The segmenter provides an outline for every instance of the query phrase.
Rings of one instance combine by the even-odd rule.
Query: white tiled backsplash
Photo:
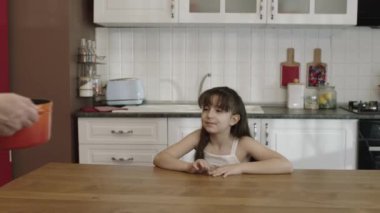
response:
[[[257,103],[282,104],[286,102],[286,90],[280,87],[280,63],[286,61],[286,49],[292,46],[295,50],[295,60],[301,64],[301,83],[305,83],[306,77],[306,63],[313,61],[313,48],[322,48],[322,61],[327,63],[327,81],[336,86],[338,103],[345,103],[349,100],[380,100],[379,86],[380,82],[380,30],[363,27],[333,28],[278,27],[274,28],[250,26],[241,26],[237,27],[173,27],[151,28],[96,28],[97,54],[106,56],[106,65],[98,65],[98,72],[104,81],[117,78],[134,77],[142,79],[144,84],[146,100],[151,101],[197,101],[199,83],[204,75],[211,73],[211,77],[206,79],[203,89],[224,85],[232,88],[239,92],[245,102]]]

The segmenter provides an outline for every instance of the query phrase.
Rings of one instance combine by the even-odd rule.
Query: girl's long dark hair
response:
[[[217,97],[218,104],[217,102],[218,107],[227,112],[232,112],[233,115],[236,114],[240,115],[240,119],[237,124],[231,127],[230,133],[233,137],[238,138],[245,136],[251,136],[249,128],[247,115],[244,104],[240,96],[232,89],[228,87],[215,87],[204,92],[199,96],[198,100],[198,104],[202,110],[206,106],[210,106],[213,104],[212,101],[214,97]],[[195,155],[195,160],[204,158],[204,150],[210,140],[209,133],[202,127],[200,135],[200,140],[198,144],[195,148],[196,152]]]

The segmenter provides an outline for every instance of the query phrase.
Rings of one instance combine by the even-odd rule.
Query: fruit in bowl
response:
[[[33,99],[34,104],[36,104],[39,112],[39,117],[38,121],[28,128],[25,128],[17,132],[11,136],[6,136],[0,137],[0,149],[4,150],[24,148],[30,147],[45,143],[49,141],[51,136],[51,131],[52,109],[53,105],[52,101],[48,100],[38,99]]]
[[[319,109],[336,109],[337,103],[337,94],[334,86],[332,86],[327,83],[323,85],[319,85],[318,90],[318,101]]]
[[[331,92],[326,92],[324,93],[320,93],[318,97],[318,102],[320,110],[321,109],[335,109],[336,107],[336,100],[335,95]]]

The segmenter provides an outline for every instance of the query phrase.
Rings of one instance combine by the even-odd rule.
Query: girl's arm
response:
[[[237,164],[223,166],[218,168],[213,171],[209,172],[212,176],[221,176],[225,177],[229,175],[240,174],[244,173],[249,174],[280,174],[291,173],[293,170],[292,164],[285,157],[278,153],[270,149],[256,141],[252,138],[248,137],[244,137],[239,140],[239,145],[246,154],[253,157],[257,161],[251,162],[245,162]]]
[[[277,152],[270,149],[258,142],[252,138],[248,137],[242,137],[241,142],[242,148],[251,156],[257,161],[253,162],[249,162],[241,163],[241,167],[242,173],[269,174],[273,174],[290,173],[293,171],[293,167],[290,161],[283,156]]]
[[[155,166],[162,168],[171,170],[188,172],[192,172],[193,163],[191,163],[180,160],[180,158],[192,150],[196,147],[199,141],[200,135],[200,130],[196,130],[185,137],[177,143],[174,144],[163,150],[156,155],[153,162]]]

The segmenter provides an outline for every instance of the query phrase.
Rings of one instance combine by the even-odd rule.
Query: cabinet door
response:
[[[270,0],[270,5],[268,8],[268,23],[283,24],[314,24],[337,25],[356,25],[357,19],[357,8],[358,0]]]
[[[262,120],[263,130],[262,134],[267,145],[272,149],[280,153],[289,159],[293,164],[296,169],[356,169],[356,146],[357,120],[335,120],[289,119],[269,119],[267,120]]]
[[[192,132],[196,130],[201,128],[201,119],[199,118],[169,118],[168,121],[168,141],[169,145],[171,145],[178,142],[187,135]],[[181,159],[188,162],[193,162],[194,158],[195,150],[194,150],[184,155]]]
[[[265,23],[266,11],[267,0],[180,0],[180,6],[179,13],[180,15],[179,22],[186,23]]]
[[[94,22],[101,25],[110,26],[115,26],[126,25],[134,23],[174,23],[178,22],[178,0],[94,0]]]

